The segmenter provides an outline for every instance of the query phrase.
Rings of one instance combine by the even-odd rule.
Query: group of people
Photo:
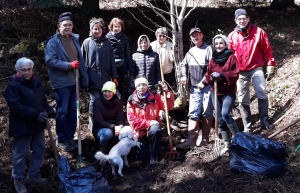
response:
[[[173,44],[167,40],[168,32],[166,28],[158,28],[155,33],[157,40],[151,43],[147,35],[142,35],[137,39],[138,51],[131,56],[128,37],[123,33],[124,23],[120,18],[113,18],[108,27],[110,31],[105,35],[105,25],[102,18],[92,18],[89,23],[90,33],[80,46],[77,34],[72,33],[73,25],[73,17],[69,11],[60,15],[57,24],[58,32],[48,41],[45,52],[45,61],[56,102],[56,111],[48,105],[43,88],[38,77],[33,76],[33,61],[24,57],[18,60],[15,66],[17,72],[13,77],[6,89],[4,95],[10,110],[10,116],[9,135],[14,138],[13,143],[13,166],[12,175],[17,193],[27,193],[24,182],[42,184],[48,181],[44,178],[39,177],[39,169],[45,149],[44,129],[49,117],[56,118],[56,145],[63,150],[71,151],[77,148],[77,143],[73,140],[76,127],[76,83],[82,88],[87,89],[90,95],[89,112],[89,128],[98,143],[98,150],[106,153],[108,143],[118,136],[125,123],[125,116],[122,99],[127,96],[125,77],[128,72],[129,80],[129,96],[127,102],[127,119],[132,129],[138,133],[141,146],[137,151],[137,157],[151,165],[158,163],[160,149],[161,129],[161,121],[159,113],[166,109],[171,110],[174,106],[174,94],[169,90],[170,86],[175,84],[175,71],[173,65],[174,57]],[[180,148],[189,148],[195,146],[206,146],[209,142],[210,129],[212,124],[214,104],[212,98],[217,97],[218,104],[219,126],[225,146],[223,152],[227,151],[231,142],[231,138],[239,130],[230,113],[232,109],[237,95],[245,132],[249,132],[251,128],[250,95],[249,87],[251,81],[257,97],[261,125],[263,129],[269,129],[273,127],[268,121],[268,104],[265,79],[263,68],[267,65],[267,80],[273,77],[275,62],[267,34],[260,28],[250,22],[250,18],[245,9],[236,9],[235,14],[235,20],[237,27],[227,37],[221,34],[215,36],[211,46],[203,42],[203,34],[200,28],[192,28],[189,34],[194,46],[189,50],[181,64],[180,80],[181,84],[188,84],[189,78],[191,82],[189,106],[188,139],[183,143],[176,146]],[[28,175],[24,179],[27,152],[30,147],[32,151]],[[162,89],[166,97],[166,105],[161,93],[156,92],[157,84],[161,84]],[[213,95],[215,81],[218,85],[217,96]],[[161,83],[162,75],[168,84]],[[200,119],[202,123],[200,132]]]

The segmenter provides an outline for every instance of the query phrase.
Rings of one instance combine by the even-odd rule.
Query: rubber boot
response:
[[[221,155],[224,155],[227,151],[228,153],[229,148],[231,144],[231,135],[230,131],[221,131],[222,138],[224,142],[224,147],[221,151]]]
[[[234,138],[236,133],[240,131],[239,130],[237,125],[234,121],[234,123],[230,124],[227,125],[232,135],[232,138]]]
[[[196,142],[196,146],[200,147],[203,146],[207,146],[209,143],[209,137],[212,124],[213,119],[211,118],[202,118],[202,132],[199,131],[198,136],[198,138]]]
[[[178,148],[184,149],[188,148],[192,148],[196,145],[196,141],[198,136],[199,125],[198,121],[193,120],[189,119],[188,126],[188,137],[186,141],[176,146]]]
[[[268,99],[258,99],[258,105],[259,115],[260,119],[261,127],[263,130],[273,129],[274,127],[275,126],[271,124],[271,126],[268,122]]]
[[[250,107],[251,106],[247,105],[240,104],[239,107],[243,123],[244,128],[244,132],[248,132],[249,133],[251,128],[252,118],[251,114]]]

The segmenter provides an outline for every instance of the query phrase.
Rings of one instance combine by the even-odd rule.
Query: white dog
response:
[[[123,161],[122,157],[124,158],[124,162],[127,167],[129,167],[127,156],[129,152],[132,147],[136,146],[140,147],[140,142],[136,141],[138,140],[138,134],[135,133],[130,126],[124,126],[121,130],[119,136],[119,140],[120,140],[110,151],[108,155],[106,155],[99,151],[94,155],[95,158],[100,161],[100,164],[104,164],[107,160],[111,166],[112,170],[112,174],[115,175],[115,165],[118,165],[118,173],[122,178],[123,176],[122,172],[123,166]]]

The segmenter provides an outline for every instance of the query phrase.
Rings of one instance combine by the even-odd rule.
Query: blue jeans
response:
[[[203,110],[202,115],[203,117],[208,118],[213,118],[213,107],[211,95],[211,86],[206,86],[205,88],[201,89],[197,87],[193,86],[192,85],[190,92],[189,111],[189,115],[188,113],[189,118],[196,121],[200,120],[201,111]]]
[[[106,143],[108,143],[111,138],[112,140],[113,135],[113,131],[111,129],[107,128],[102,128],[98,130],[97,135],[97,139],[99,140],[99,144],[104,146],[108,144]]]
[[[32,152],[30,156],[30,165],[28,173],[29,178],[38,178],[38,177],[40,170],[40,166],[42,162],[44,157],[45,147],[45,141],[44,130],[41,131],[30,135],[27,135],[18,137],[14,137],[12,144],[12,154],[13,152],[12,164],[13,168],[12,169],[12,177],[16,179],[18,178],[22,178],[26,177],[24,176],[26,168],[26,159],[28,152],[29,148],[30,148]]]
[[[77,114],[76,101],[76,86],[74,85],[75,86],[63,87],[65,88],[55,89],[54,91],[56,103],[56,110],[57,114],[56,123],[56,132],[57,138],[59,142],[67,142],[68,139],[72,139],[74,138],[74,134],[76,130],[77,119],[76,114]]]
[[[161,132],[161,129],[159,124],[153,124],[155,125],[151,125],[148,132],[148,137],[145,135],[138,141],[141,142],[140,148],[136,147],[137,151],[137,159],[145,161],[149,161],[150,157],[149,158],[150,154],[153,158],[158,158],[160,151]]]
[[[226,95],[219,95],[218,98],[218,119],[219,127],[221,131],[228,131],[229,129],[227,125],[232,124],[235,122],[235,121],[230,114],[235,102],[236,96],[235,94],[230,94]],[[212,95],[214,99],[214,92]]]

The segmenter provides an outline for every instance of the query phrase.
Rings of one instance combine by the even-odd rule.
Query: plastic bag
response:
[[[287,163],[286,158],[288,155],[286,151],[286,145],[282,142],[276,142],[270,139],[266,138],[256,135],[248,133],[242,132],[238,132],[233,140],[230,148],[229,149],[230,161],[230,165],[231,171],[239,173],[247,173],[259,175],[264,175],[268,177],[273,177],[278,176]]]
[[[59,181],[59,188],[60,192],[65,193],[109,193],[110,189],[107,180],[103,177],[101,173],[96,171],[96,169],[92,166],[83,167],[73,172],[71,172],[69,164],[67,158],[64,156],[62,156],[59,162],[59,169],[58,173]]]

